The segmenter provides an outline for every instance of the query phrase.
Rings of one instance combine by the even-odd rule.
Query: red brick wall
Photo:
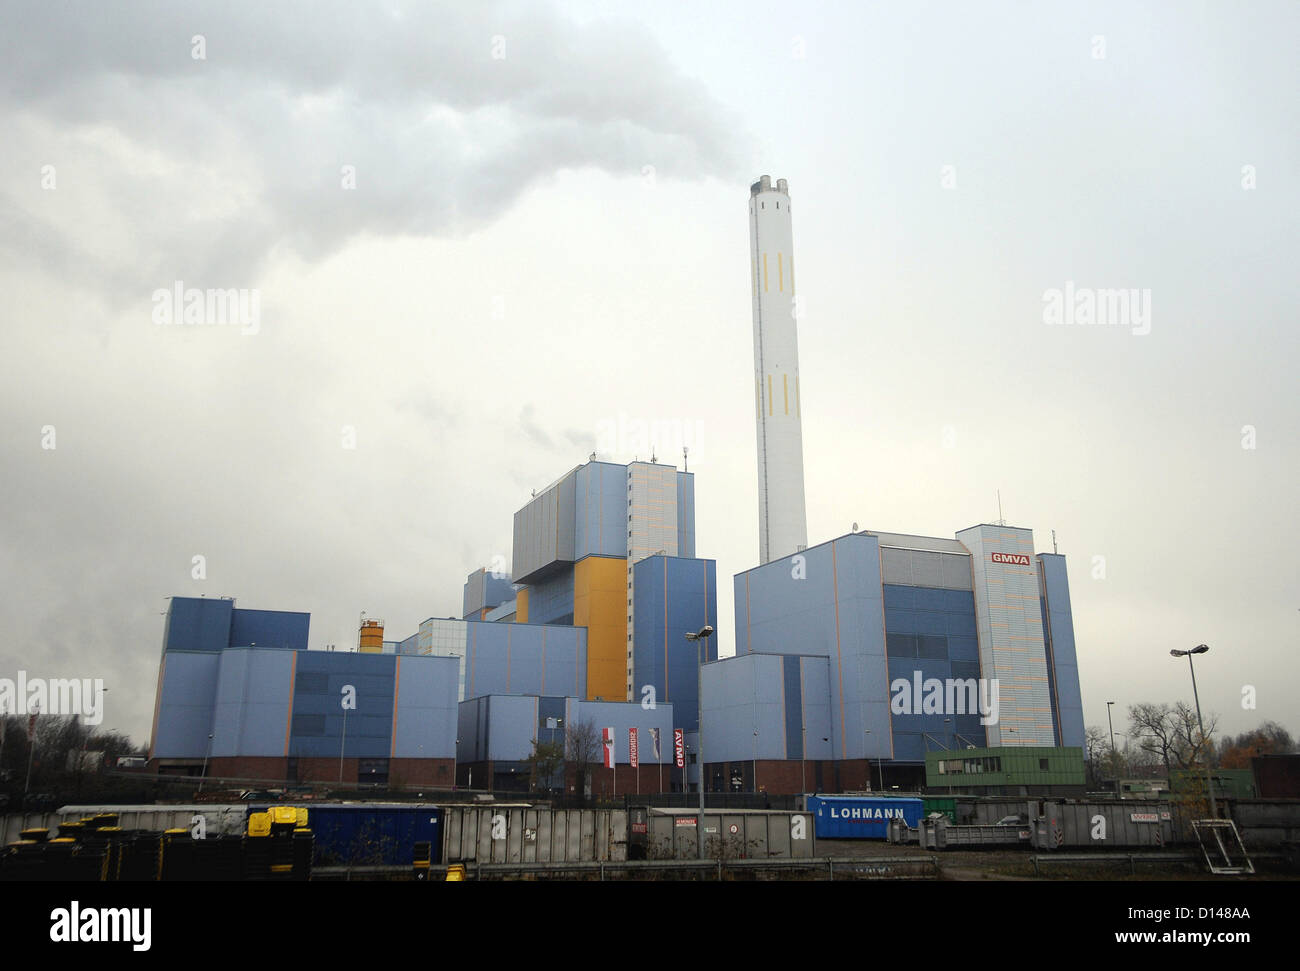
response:
[[[300,757],[297,762],[299,779],[304,782],[338,782],[340,775],[340,759],[331,757]],[[342,768],[342,779],[345,784],[357,782],[359,758],[344,758]]]
[[[389,786],[416,786],[423,785],[450,788],[454,781],[454,759],[393,758],[389,762]]]
[[[878,767],[874,760],[869,763],[865,760],[821,761],[811,759],[804,762],[797,760],[758,760],[756,767],[752,761],[725,763],[710,763],[707,767],[710,779],[720,775],[723,788],[729,788],[732,766],[738,769],[743,778],[743,791],[764,791],[774,794],[792,794],[817,791],[828,792],[855,791],[878,787]],[[885,765],[885,783],[891,782],[889,765]],[[902,769],[895,771],[895,782],[902,781]],[[757,788],[754,784],[755,768],[757,772]]]
[[[214,757],[208,760],[207,773],[208,778],[218,777],[283,783],[286,779],[286,759],[282,757],[237,757]]]

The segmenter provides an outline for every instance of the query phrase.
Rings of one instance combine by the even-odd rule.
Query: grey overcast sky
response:
[[[1187,672],[1167,651],[1209,643],[1197,666],[1202,705],[1235,734],[1271,718],[1300,733],[1296,237],[1300,7],[1292,2],[1086,3],[198,3],[158,2],[6,3],[0,13],[0,358],[3,626],[0,677],[102,677],[109,689],[105,725],[148,740],[167,597],[233,595],[243,607],[310,611],[312,647],[354,644],[359,611],[386,619],[389,637],[406,637],[425,617],[459,615],[465,574],[510,553],[512,515],[530,495],[597,449],[611,461],[645,458],[636,422],[681,427],[697,479],[698,554],[718,560],[722,653],[734,650],[731,577],[758,559],[747,201],[749,182],[762,173],[788,179],[793,200],[809,538],[813,544],[861,528],[942,536],[1003,515],[1067,554],[1086,723],[1105,725],[1105,702],[1192,700]],[[256,326],[160,324],[154,292],[183,286],[256,292]],[[1136,290],[1128,316],[1106,324],[1048,323],[1052,291]],[[679,459],[681,442],[659,442],[661,460]]]

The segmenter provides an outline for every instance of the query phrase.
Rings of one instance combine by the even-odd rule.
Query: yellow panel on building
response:
[[[627,641],[627,566],[625,558],[587,556],[575,563],[574,586],[574,625],[588,628],[587,672],[587,700],[623,701],[626,697]]]
[[[528,623],[529,593],[528,589],[520,589],[516,595],[516,612],[515,623]]]

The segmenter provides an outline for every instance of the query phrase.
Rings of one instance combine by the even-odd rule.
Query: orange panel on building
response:
[[[588,629],[587,700],[625,701],[626,697],[627,645],[627,567],[625,558],[587,556],[575,563],[574,584],[574,624]]]

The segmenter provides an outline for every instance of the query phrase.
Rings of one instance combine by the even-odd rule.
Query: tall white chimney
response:
[[[778,179],[774,187],[766,174],[751,186],[750,221],[756,391],[759,506],[760,564],[806,549],[807,535],[802,455],[801,414],[790,200],[785,179]]]

